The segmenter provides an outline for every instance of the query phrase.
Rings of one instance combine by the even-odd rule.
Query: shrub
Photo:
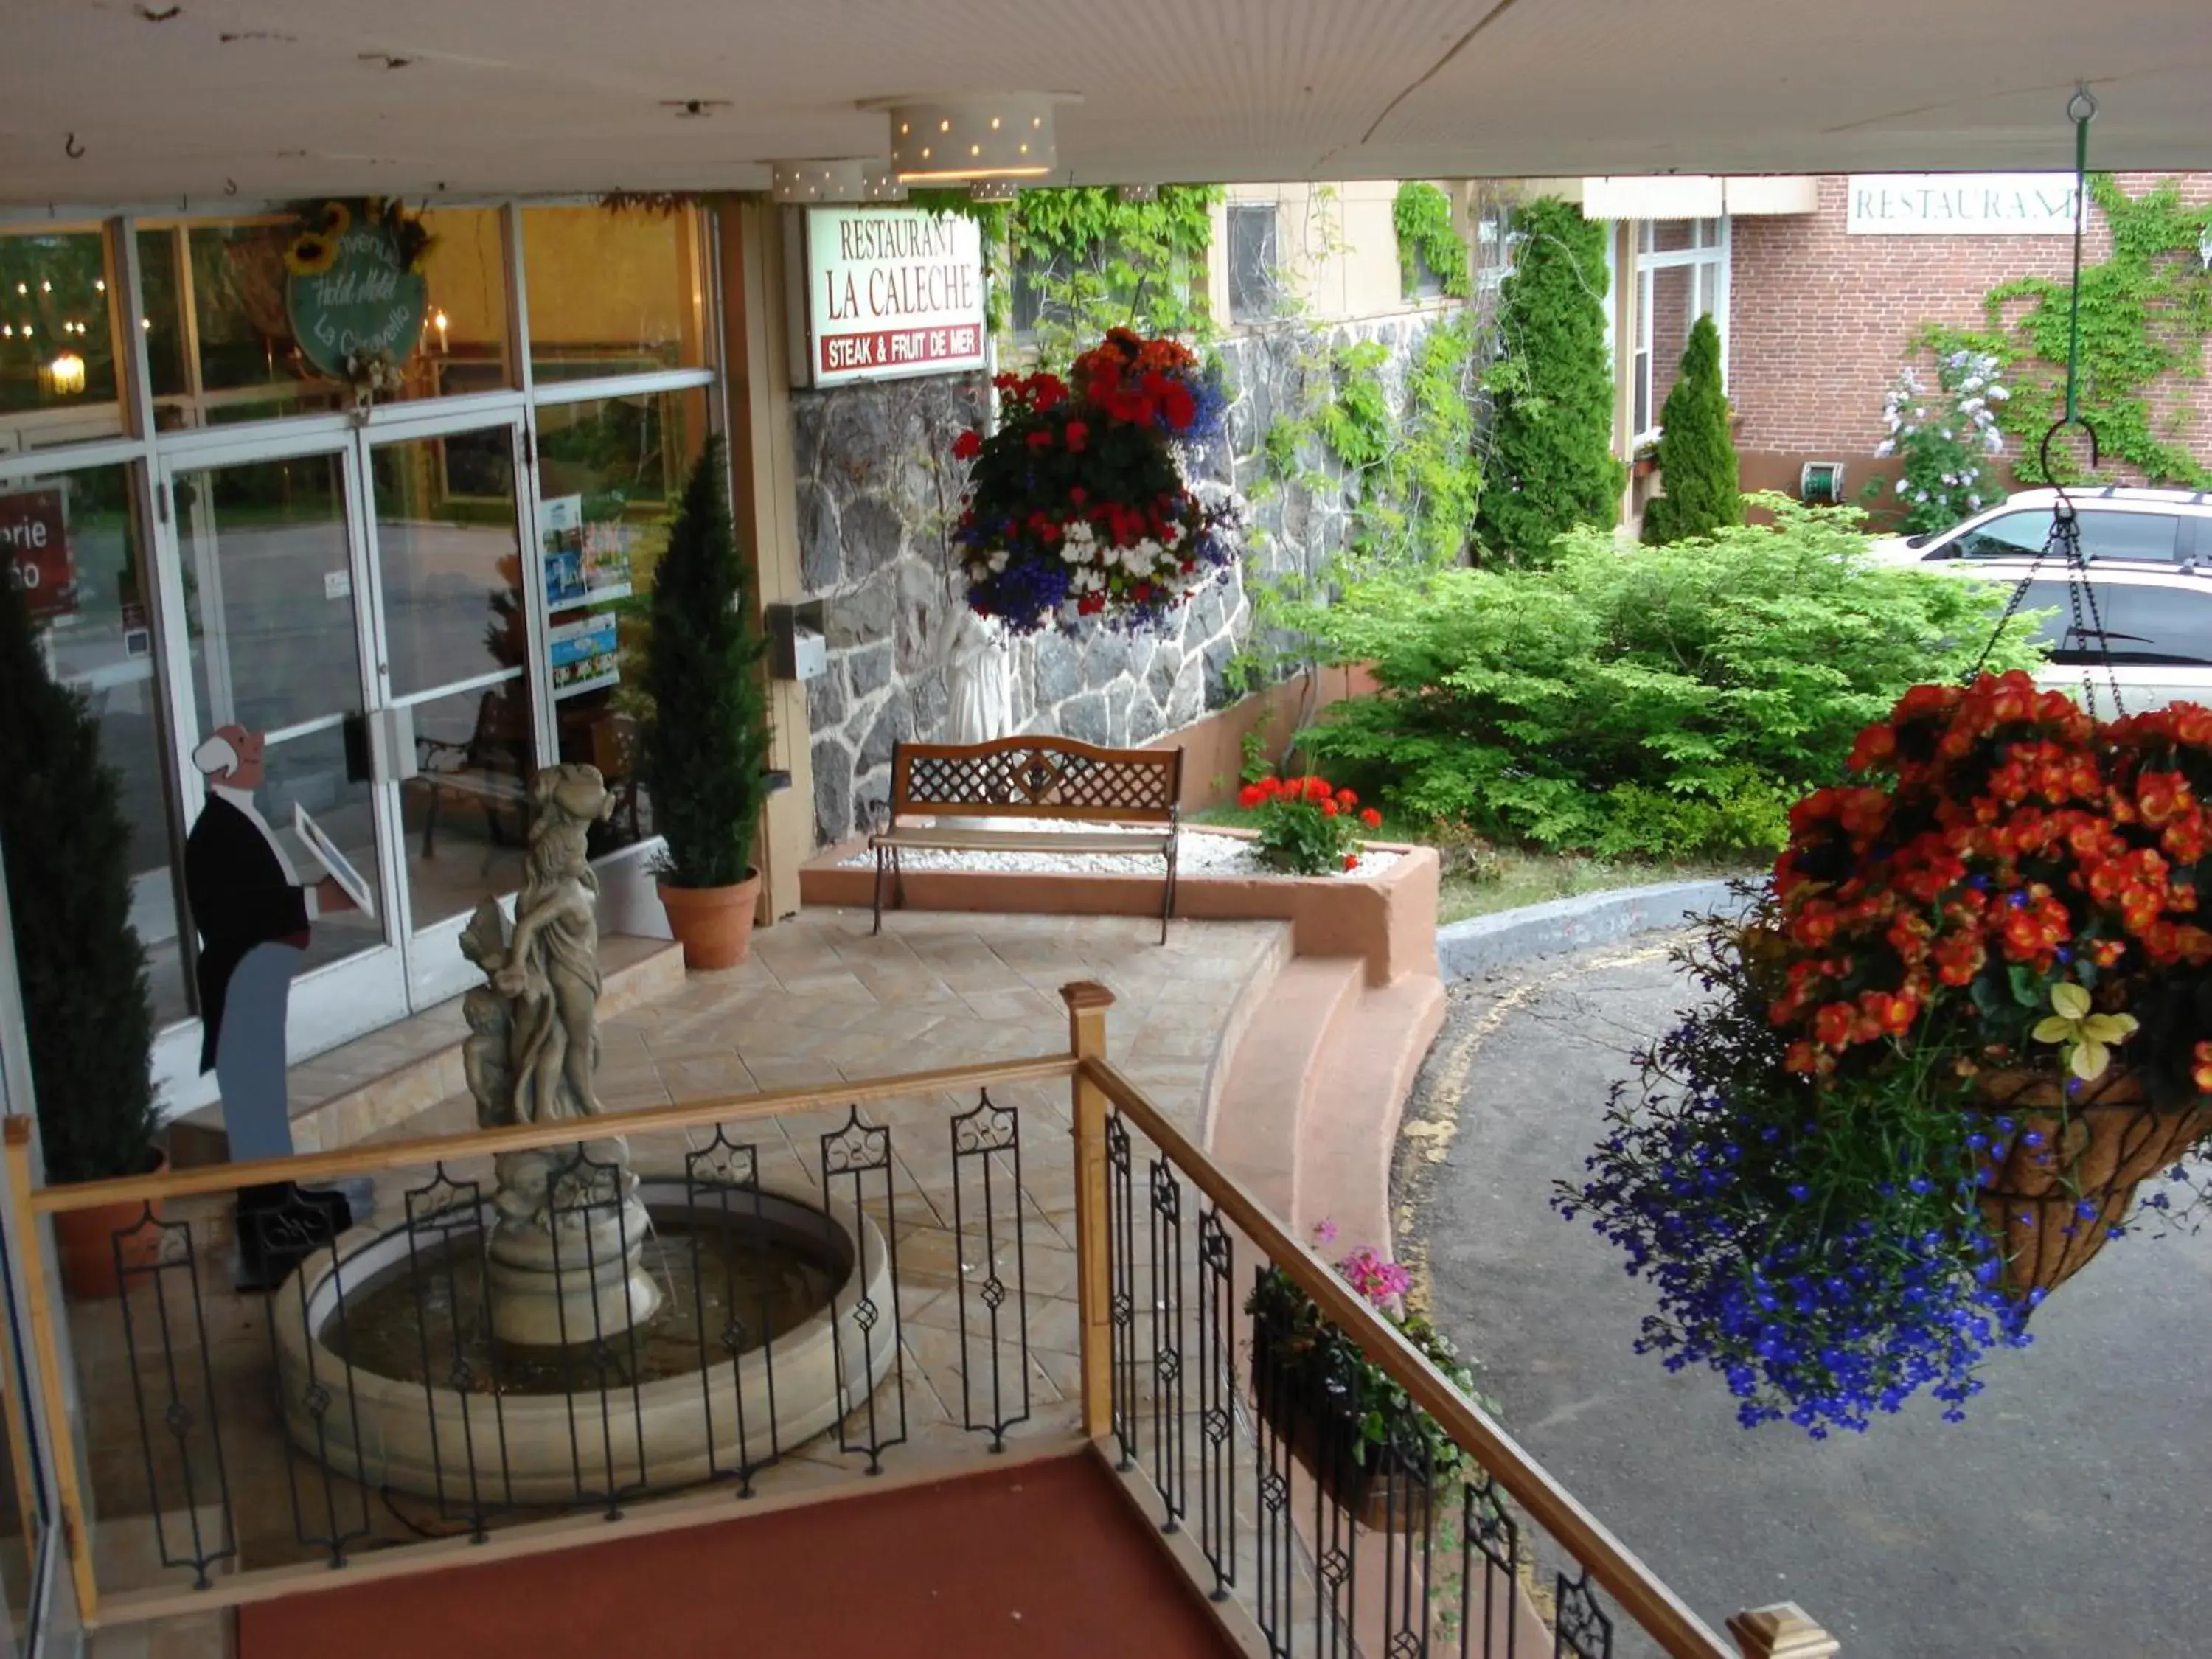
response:
[[[1905,513],[1904,527],[1909,534],[1944,530],[1997,500],[2002,493],[1986,462],[2004,449],[1996,411],[2011,395],[1998,381],[1999,364],[1994,354],[1959,348],[1939,358],[1936,387],[1931,392],[1911,367],[1904,368],[1886,394],[1884,416],[1888,434],[1874,452],[1878,459],[1898,458],[1902,468],[1893,489]]]
[[[643,765],[655,827],[666,839],[661,872],[670,885],[689,889],[732,885],[747,878],[758,817],[765,803],[770,731],[760,666],[766,647],[753,623],[724,485],[723,451],[719,441],[708,445],[691,472],[666,550],[654,571],[652,644],[645,678],[654,712],[644,732]]]
[[[1647,503],[1642,538],[1648,544],[1661,544],[1712,535],[1717,529],[1742,523],[1742,503],[1738,459],[1731,430],[1731,413],[1724,390],[1719,333],[1710,315],[1701,315],[1692,326],[1677,378],[1664,403],[1656,458],[1666,493]]]
[[[1771,852],[1784,838],[1786,806],[1806,789],[1840,775],[1855,734],[1917,680],[1960,677],[1982,651],[2008,596],[1994,586],[1866,563],[1855,511],[1808,508],[1776,495],[1752,498],[1776,517],[1772,526],[1723,526],[1709,543],[1625,551],[1601,529],[1566,536],[1549,572],[1462,569],[1378,579],[1353,586],[1322,620],[1334,661],[1370,663],[1382,694],[1338,705],[1299,741],[1337,772],[1413,817],[1455,819],[1483,836],[1562,850],[1683,856]],[[1992,669],[2033,664],[2032,619],[2013,622],[1990,659]]]
[[[1614,387],[1606,340],[1606,232],[1571,204],[1544,198],[1516,211],[1515,268],[1501,286],[1498,329],[1504,356],[1484,378],[1496,404],[1476,530],[1485,544],[1529,564],[1548,562],[1557,537],[1581,525],[1610,528],[1617,520],[1626,470],[1611,452]]]
[[[82,695],[50,678],[34,623],[18,591],[0,579],[0,830],[44,1159],[50,1180],[69,1182],[141,1174],[149,1167],[158,1121],[149,1070],[153,1030],[143,950],[130,921],[130,836],[116,778],[100,754],[100,727]]]
[[[1372,808],[1360,810],[1357,795],[1349,789],[1337,790],[1316,775],[1297,780],[1263,775],[1240,790],[1239,806],[1254,817],[1259,858],[1268,867],[1297,875],[1317,876],[1357,866],[1359,829],[1378,829],[1382,818]]]

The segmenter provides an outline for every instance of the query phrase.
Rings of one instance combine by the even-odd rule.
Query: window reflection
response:
[[[704,365],[703,298],[698,246],[702,217],[690,208],[662,214],[647,209],[615,212],[601,207],[526,208],[522,214],[532,372],[544,383]]]
[[[163,759],[165,718],[156,677],[147,583],[151,565],[140,540],[136,470],[116,466],[64,471],[0,488],[0,546],[9,552],[9,579],[27,596],[33,616],[43,623],[52,672],[84,696],[100,726],[102,758],[115,774],[129,830],[132,890],[131,920],[149,956],[151,994],[158,1023],[189,1018],[186,981],[179,949],[179,902],[171,868],[172,806]]]
[[[97,230],[0,234],[0,437],[13,437],[0,447],[34,448],[112,435],[122,430],[115,350],[110,323],[104,234]]]
[[[614,817],[594,830],[594,854],[652,834],[651,808],[636,776],[638,723],[649,708],[638,689],[639,658],[645,644],[651,583],[688,471],[707,439],[705,392],[692,391],[610,398],[546,408],[538,412],[540,574],[547,584],[552,684],[562,760],[596,764],[608,778],[617,799]]]

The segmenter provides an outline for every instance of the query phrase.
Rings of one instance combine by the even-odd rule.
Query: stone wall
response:
[[[953,605],[958,602],[947,538],[959,511],[956,470],[945,461],[957,434],[981,424],[987,389],[981,377],[948,375],[793,394],[798,525],[805,587],[825,600],[829,673],[807,686],[817,843],[835,842],[873,828],[888,799],[893,742],[940,734],[950,707],[945,672]],[[1229,668],[1251,614],[1237,574],[1188,605],[1177,629],[1155,635],[1092,629],[1075,640],[1048,632],[1015,642],[1012,678],[1018,726],[1115,746],[1141,744],[1233,700]],[[1431,310],[1316,332],[1287,326],[1237,336],[1221,345],[1235,396],[1223,434],[1195,463],[1194,473],[1250,491],[1264,473],[1264,438],[1278,416],[1297,413],[1308,377],[1323,371],[1334,348],[1358,337],[1382,338],[1392,354],[1385,379],[1395,386],[1407,351],[1437,314]],[[1258,571],[1315,571],[1342,543],[1348,515],[1342,487],[1276,494],[1256,503],[1249,563]]]

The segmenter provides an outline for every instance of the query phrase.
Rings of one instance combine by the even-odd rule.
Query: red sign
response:
[[[5,558],[8,580],[25,595],[33,617],[43,620],[74,613],[77,607],[76,574],[67,530],[65,495],[61,488],[49,487],[0,495],[0,558]]]
[[[942,363],[968,366],[982,350],[981,329],[971,324],[947,328],[917,328],[822,335],[819,338],[817,372],[827,374],[910,370]]]

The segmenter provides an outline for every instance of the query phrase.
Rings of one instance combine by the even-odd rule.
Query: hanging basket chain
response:
[[[2089,125],[2098,111],[2098,102],[2085,84],[2078,87],[2067,105],[2067,114],[2075,129],[2075,185],[2071,255],[2072,284],[2069,299],[2069,333],[2063,415],[2045,431],[2038,451],[2042,471],[2056,492],[2050,533],[2014,589],[1988,642],[1966,678],[1969,683],[1979,677],[2008,626],[2014,620],[2045,562],[2056,556],[2066,571],[2071,639],[2094,641],[2094,659],[2083,661],[2084,706],[2094,714],[2097,705],[2094,669],[2101,665],[2116,717],[2126,714],[2096,592],[2088,578],[2087,560],[2081,548],[2078,515],[2066,486],[2053,477],[2051,464],[2053,441],[2069,427],[2080,427],[2087,436],[2090,469],[2099,465],[2098,441],[2094,426],[2079,412],[2081,281],[2088,202],[2087,168]]]

